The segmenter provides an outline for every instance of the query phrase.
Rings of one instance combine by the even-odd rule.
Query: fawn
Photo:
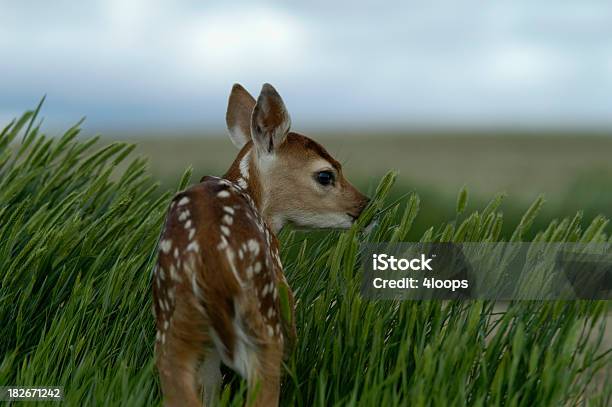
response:
[[[230,94],[226,118],[230,138],[240,152],[223,178],[207,176],[198,184],[176,195],[170,205],[160,240],[158,261],[154,271],[153,292],[157,331],[155,345],[156,361],[166,406],[199,406],[202,392],[207,405],[215,398],[221,378],[220,363],[227,365],[248,381],[248,403],[258,406],[273,406],[279,403],[281,363],[296,335],[293,314],[293,296],[284,276],[276,234],[287,223],[314,228],[349,228],[370,201],[344,178],[341,166],[321,145],[309,138],[290,131],[290,117],[280,96],[270,84],[263,86],[257,101],[241,86],[236,83]],[[284,291],[290,310],[289,318],[283,317],[280,290]]]

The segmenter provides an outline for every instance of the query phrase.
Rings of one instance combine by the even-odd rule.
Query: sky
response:
[[[0,0],[0,124],[34,106],[46,94],[43,115],[48,128],[64,129],[86,115],[86,129],[96,132],[133,131],[153,132],[178,131],[210,132],[223,129],[227,97],[233,83],[240,82],[256,96],[265,81],[273,84],[285,100],[295,128],[331,130],[491,127],[532,128],[612,128],[612,2],[603,0],[547,1],[518,0],[506,1],[344,1],[222,2],[154,0],[110,0],[66,1]]]

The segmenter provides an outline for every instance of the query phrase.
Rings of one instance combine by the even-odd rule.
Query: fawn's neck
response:
[[[269,195],[261,183],[256,163],[254,161],[256,158],[252,142],[248,142],[241,150],[236,158],[226,173],[223,177],[228,180],[242,187],[252,198],[258,211],[270,228],[277,234],[282,227],[283,223],[275,219],[273,214],[269,213],[267,204]]]

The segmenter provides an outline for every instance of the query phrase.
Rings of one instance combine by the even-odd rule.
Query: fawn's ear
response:
[[[271,85],[266,83],[263,86],[252,114],[251,123],[251,133],[253,141],[257,149],[260,154],[272,154],[276,148],[284,142],[289,131],[291,123],[290,117],[282,99],[275,89]]]
[[[234,84],[229,97],[226,117],[226,121],[232,143],[239,149],[243,147],[251,138],[251,116],[256,103],[254,98],[239,84]]]

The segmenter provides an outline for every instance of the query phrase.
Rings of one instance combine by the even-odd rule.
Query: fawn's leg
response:
[[[249,375],[248,379],[249,394],[247,404],[258,407],[278,406],[280,393],[280,386],[281,366],[283,350],[282,349],[282,342],[278,342],[270,343],[261,348],[257,355],[258,364],[253,373]]]
[[[213,405],[218,396],[222,378],[220,368],[221,359],[216,347],[212,346],[206,354],[205,358],[200,367],[199,375],[201,384],[204,394],[204,405],[208,407]]]
[[[205,315],[200,308],[194,306],[187,301],[182,301],[178,295],[176,305],[170,317],[165,320],[158,321],[158,330],[162,333],[160,339],[156,343],[157,367],[160,374],[161,385],[164,398],[164,406],[181,407],[201,406],[201,397],[198,392],[197,377],[197,370],[205,349],[210,345],[207,333],[207,321]]]
[[[157,345],[157,367],[159,372],[165,407],[184,406],[201,406],[199,395],[196,391],[195,381],[198,358],[196,353],[189,353],[182,350],[179,358],[175,344],[166,343]]]

